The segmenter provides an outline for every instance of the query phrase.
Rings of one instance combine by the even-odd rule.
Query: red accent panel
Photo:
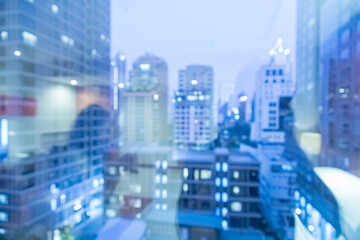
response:
[[[35,116],[37,111],[37,103],[35,98],[26,97],[10,96],[0,96],[0,115],[5,116]]]

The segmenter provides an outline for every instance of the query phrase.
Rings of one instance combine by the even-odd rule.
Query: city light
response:
[[[313,232],[315,229],[313,225],[309,225],[308,228],[310,232]]]
[[[77,80],[71,80],[70,83],[71,85],[76,86],[78,84]]]
[[[123,89],[125,86],[125,84],[123,83],[119,83],[118,86],[119,88]]]
[[[301,209],[297,208],[296,208],[295,212],[298,216],[299,215],[302,213]]]
[[[15,50],[14,53],[14,55],[18,57],[22,55],[22,52],[18,50]]]
[[[228,222],[226,220],[222,220],[221,224],[223,229],[226,230],[228,229]]]
[[[150,70],[151,66],[150,64],[140,64],[140,69],[144,71],[146,71]]]
[[[197,85],[198,83],[198,81],[196,80],[192,80],[191,83],[193,85]]]
[[[55,14],[57,14],[59,11],[59,7],[57,5],[53,4],[52,3],[51,8],[52,12]]]
[[[120,61],[125,61],[126,59],[127,58],[123,55],[120,55],[119,57]]]
[[[74,208],[73,206],[74,211],[77,211],[81,209],[82,207],[81,201],[80,200],[76,200],[74,203]]]
[[[242,96],[237,100],[240,102],[246,102],[248,100],[248,96]]]

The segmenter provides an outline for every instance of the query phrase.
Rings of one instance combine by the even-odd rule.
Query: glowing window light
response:
[[[184,168],[183,171],[183,178],[186,179],[188,178],[189,174],[189,169],[188,168]]]
[[[162,167],[165,171],[168,167],[168,162],[167,161],[163,161],[162,163]]]
[[[240,102],[246,102],[248,100],[248,96],[242,96],[237,100]]]
[[[237,186],[236,185],[233,189],[233,193],[235,194],[239,194],[240,192],[240,188]]]
[[[191,83],[193,85],[197,85],[198,83],[198,81],[196,80],[192,80]]]
[[[150,70],[151,67],[150,64],[140,64],[140,68],[141,70],[146,71]]]
[[[222,192],[222,198],[223,202],[227,202],[228,200],[228,194],[224,192],[223,194]]]
[[[1,142],[0,141],[1,146],[6,147],[8,144],[8,121],[7,119],[3,119],[0,121],[1,139],[0,138]]]
[[[156,93],[153,97],[154,101],[158,101],[159,99],[159,95],[157,94]]]
[[[228,211],[228,209],[226,208],[222,208],[222,216],[225,217],[227,215]]]
[[[81,209],[82,207],[81,201],[80,200],[76,200],[74,204],[74,208],[73,206],[74,211],[77,211]]]
[[[215,199],[218,203],[220,200],[220,193],[217,192],[215,195]]]
[[[316,229],[315,228],[313,225],[309,225],[308,228],[309,231],[312,232]]]
[[[183,185],[183,191],[186,192],[188,191],[188,185],[189,184],[185,183]]]
[[[2,40],[7,40],[8,39],[8,35],[9,35],[7,31],[1,31],[1,34],[0,35]]]
[[[241,212],[242,210],[242,204],[239,202],[232,202],[231,205],[231,210],[235,212]]]
[[[163,198],[167,198],[168,194],[167,190],[165,189],[163,190],[162,191],[162,195],[161,193],[162,197]]]
[[[76,86],[78,84],[77,80],[71,80],[70,83],[71,85]]]
[[[97,179],[93,180],[93,187],[96,188],[100,185],[99,182],[99,181],[100,180]]]
[[[155,162],[155,166],[158,170],[160,168],[161,164],[162,163],[158,160],[156,160]]]
[[[52,199],[50,203],[51,206],[51,210],[54,211],[57,209],[57,203],[56,199]]]
[[[226,162],[222,164],[222,170],[223,172],[227,172],[228,170],[228,162],[227,164]]]
[[[123,55],[120,55],[119,59],[121,60],[119,61],[125,61],[126,59],[127,58]]]
[[[14,53],[15,56],[20,57],[22,54],[22,52],[18,50],[15,50]]]
[[[216,170],[216,171],[220,171],[221,167],[221,163],[217,162],[215,166]]]
[[[220,179],[218,176],[215,180],[215,184],[218,188],[220,185]]]
[[[160,190],[158,189],[156,189],[155,193],[155,197],[158,198],[160,197]]]
[[[167,184],[168,180],[168,179],[167,175],[163,175],[162,179],[162,183],[165,184]]]
[[[227,187],[228,185],[228,179],[227,178],[223,178],[222,181],[222,185],[223,187]]]
[[[51,9],[54,14],[57,14],[59,11],[59,7],[57,5],[53,4],[52,3]]]
[[[163,212],[164,211],[167,210],[167,204],[163,204],[162,207]]]
[[[155,177],[155,181],[157,184],[160,183],[160,175],[156,175]]]
[[[228,222],[225,220],[223,220],[221,224],[223,229],[225,230],[228,229]]]
[[[36,35],[35,37],[35,35],[25,31],[23,31],[22,34],[24,43],[28,44],[29,45],[35,46],[36,44],[38,39]]]
[[[124,89],[125,85],[124,83],[120,83],[119,82],[118,87],[122,89],[123,87]]]
[[[295,212],[298,216],[299,215],[302,213],[301,209],[297,208],[296,208]]]

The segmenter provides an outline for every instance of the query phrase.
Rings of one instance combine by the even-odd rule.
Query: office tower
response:
[[[218,126],[222,126],[224,123],[228,118],[228,102],[224,103],[218,110]]]
[[[246,121],[246,109],[248,98],[248,96],[243,92],[241,93],[240,93],[237,99],[238,103],[238,115],[239,117],[234,118],[238,120],[242,123],[245,123]]]
[[[234,152],[219,148],[211,151],[172,151],[171,147],[153,147],[143,146],[124,149],[119,152],[115,151],[108,156],[105,166],[105,194],[106,214],[110,221],[105,227],[121,229],[123,225],[137,226],[136,236],[140,235],[137,239],[145,238],[150,239],[199,239],[203,238],[212,239],[254,238],[261,239],[263,235],[260,229],[261,216],[260,212],[259,185],[259,173],[260,163],[249,153]],[[107,232],[100,234],[100,239],[106,239]]]
[[[103,152],[108,146],[111,136],[112,107],[111,94],[112,85],[109,80],[109,41],[110,5],[109,1],[21,1],[5,0],[0,3],[1,20],[0,35],[1,66],[0,79],[0,109],[2,149],[7,154],[1,154],[0,193],[1,202],[0,209],[0,234],[9,239],[42,239],[58,237],[63,227],[70,227],[75,235],[81,235],[81,230],[85,230],[90,236],[96,229],[96,222],[102,214],[102,172]],[[86,228],[91,225],[91,229]]]
[[[310,141],[302,141],[305,137],[299,136],[300,144],[306,155],[293,146],[288,148],[298,160],[298,175],[299,189],[295,192],[296,208],[296,236],[301,239],[356,239],[359,235],[359,223],[355,220],[350,212],[358,208],[358,195],[351,189],[359,185],[359,178],[352,174],[358,174],[358,133],[356,129],[358,124],[357,73],[358,57],[359,9],[360,5],[359,1],[336,1],[298,1],[298,43],[298,54],[298,65],[310,65],[309,75],[314,69],[317,73],[308,77],[302,76],[302,91],[296,98],[295,112],[297,132],[302,132],[309,140],[308,134],[317,135],[317,145],[321,145],[314,147],[305,143]],[[311,100],[311,106],[315,110],[306,114],[306,119],[301,113],[309,110],[307,98]],[[300,77],[304,73],[302,68],[298,68]]]
[[[217,124],[214,120],[214,113],[213,109],[214,105],[214,99],[213,95],[214,91],[214,75],[212,67],[203,65],[188,65],[185,70],[179,70],[179,87],[174,97],[174,143],[177,148],[182,149],[207,150],[215,136],[214,124]]]
[[[263,65],[259,71],[258,74],[256,86],[257,87],[255,109],[256,109],[255,116],[256,125],[254,131],[256,131],[257,139],[255,140],[262,142],[284,142],[285,134],[281,128],[280,115],[282,105],[281,100],[282,97],[286,97],[291,98],[293,94],[292,75],[292,67],[289,59],[290,49],[284,49],[282,43],[282,39],[278,39],[277,44],[269,52],[271,59],[269,64]]]
[[[321,47],[320,58],[322,66],[321,79],[321,101],[323,110],[321,115],[322,125],[321,123],[322,144],[324,151],[323,157],[320,163],[322,165],[340,168],[353,174],[360,176],[360,134],[359,130],[360,108],[360,101],[359,96],[360,92],[359,75],[358,67],[360,63],[360,39],[359,34],[360,32],[359,1],[342,1],[338,0],[333,2],[329,1],[324,1],[320,6],[320,14],[322,17],[318,27],[321,29]],[[328,22],[335,17],[342,20],[336,21],[330,27]]]
[[[140,144],[153,145],[167,144],[169,140],[168,131],[167,109],[168,95],[168,71],[166,62],[162,59],[154,55],[148,53],[138,58],[134,63],[129,75],[129,81],[122,92],[120,108],[122,112],[121,126],[122,140],[125,145],[136,145]]]
[[[171,207],[167,200],[167,196],[173,189],[167,187],[169,177],[168,166],[172,159],[172,148],[164,146],[132,146],[121,150],[114,149],[106,154],[106,161],[104,166],[105,178],[105,214],[107,218],[113,218],[117,217],[128,218],[139,218],[150,204],[156,205],[157,209]],[[174,176],[171,179],[176,180]]]
[[[258,159],[261,164],[260,179],[261,188],[260,186],[261,209],[271,231],[280,239],[289,240],[294,239],[294,193],[297,186],[296,183],[296,161],[287,157],[284,153],[284,144],[265,144],[259,143],[256,150]]]

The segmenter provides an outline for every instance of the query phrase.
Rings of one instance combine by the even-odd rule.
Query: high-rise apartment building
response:
[[[287,49],[284,49],[282,43],[282,39],[278,39],[277,44],[270,51],[271,60],[269,64],[262,66],[258,73],[256,87],[255,118],[256,124],[255,128],[257,141],[266,142],[284,142],[285,138],[285,134],[281,126],[281,113],[283,105],[284,98],[290,99],[293,94],[292,69],[289,56],[291,50]]]
[[[212,67],[203,65],[188,65],[185,70],[179,70],[179,86],[178,90],[175,94],[173,102],[174,102],[174,143],[177,148],[182,149],[189,149],[204,150],[209,149],[211,141],[215,138],[215,131],[214,124],[217,124],[214,120],[214,73]]]
[[[109,80],[110,1],[55,1],[5,0],[0,2],[0,106],[1,131],[0,212],[0,234],[9,239],[55,239],[61,234],[59,229],[65,226],[71,227],[75,235],[90,226],[89,234],[96,230],[95,223],[102,215],[102,173],[103,151],[108,147],[111,137],[112,105],[111,96],[112,84]]]
[[[151,54],[147,53],[136,60],[133,64],[133,68],[129,75],[129,82],[125,84],[125,88],[122,92],[120,101],[121,117],[120,121],[122,138],[123,143],[127,145],[135,145],[139,144],[154,145],[165,144],[169,141],[168,130],[167,109],[168,97],[168,70],[166,62],[162,59]]]

